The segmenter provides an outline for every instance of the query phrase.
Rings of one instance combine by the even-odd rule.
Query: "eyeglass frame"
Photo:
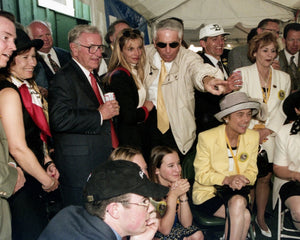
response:
[[[177,48],[180,44],[180,42],[176,41],[170,43],[158,42],[154,44],[157,46],[157,47],[162,49],[167,47],[168,44],[170,46],[168,47],[174,48],[172,49]]]
[[[80,43],[75,43],[78,45],[83,47],[88,48],[88,52],[91,54],[95,54],[98,50],[99,48],[101,52],[101,53],[105,52],[106,46],[104,45],[93,45],[87,46],[83,45]],[[92,52],[91,53],[91,48],[94,48],[92,47],[97,47],[96,51]]]
[[[144,199],[144,202],[135,202],[123,201],[119,201],[119,203],[123,204],[127,205],[125,204],[129,204],[145,207],[146,209],[147,210],[148,210],[151,204],[150,199],[146,199],[148,198]]]

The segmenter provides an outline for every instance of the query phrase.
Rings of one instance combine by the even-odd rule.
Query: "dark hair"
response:
[[[166,146],[157,146],[152,149],[150,158],[149,175],[150,179],[155,182],[158,183],[158,179],[156,173],[155,175],[156,168],[160,168],[162,163],[163,158],[168,154],[170,154],[176,152],[176,153],[178,152],[174,149],[170,147]]]
[[[257,35],[257,28],[252,28],[254,29],[251,29],[247,36],[247,43],[249,43],[252,38],[256,35]]]
[[[300,31],[300,24],[298,23],[289,23],[291,24],[287,24],[284,29],[283,36],[284,39],[286,39],[287,35],[290,30],[299,31]]]
[[[277,19],[266,18],[266,19],[261,20],[258,25],[257,28],[264,28],[269,22],[273,22],[278,24],[279,26],[281,22],[281,21]]]
[[[12,22],[15,23],[16,20],[14,15],[11,13],[6,11],[0,10],[0,17],[2,17],[6,18]]]
[[[253,37],[249,44],[248,54],[248,58],[254,63],[256,61],[256,57],[254,55],[258,50],[260,48],[270,44],[271,43],[273,43],[275,48],[276,48],[276,53],[278,54],[279,45],[278,44],[276,36],[273,33],[269,32],[264,32],[262,33],[257,35]]]
[[[111,24],[108,28],[107,32],[104,38],[107,43],[110,44],[112,43],[110,39],[110,38],[115,32],[115,26],[118,24],[123,23],[128,25],[129,26],[130,26],[128,22],[126,20],[120,19],[118,20],[117,20]]]

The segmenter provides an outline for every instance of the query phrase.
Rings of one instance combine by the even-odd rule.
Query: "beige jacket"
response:
[[[197,54],[182,47],[181,46],[177,56],[173,62],[170,71],[162,85],[162,91],[173,136],[179,149],[182,154],[186,154],[190,148],[191,148],[196,137],[196,127],[194,113],[195,106],[194,93],[194,88],[204,92],[204,88],[202,80],[205,76],[214,76],[223,80],[223,75],[221,71],[213,67],[208,64],[204,64],[202,58]],[[145,68],[145,79],[144,83],[147,89],[151,86],[152,82],[156,79],[160,71],[154,64],[154,55],[156,51],[153,44],[146,47],[146,52],[147,60]]]

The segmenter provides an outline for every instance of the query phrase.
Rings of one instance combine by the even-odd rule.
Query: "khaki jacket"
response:
[[[7,240],[11,239],[11,218],[9,205],[7,200],[13,193],[14,188],[16,184],[18,175],[16,168],[12,167],[7,164],[10,162],[15,162],[10,158],[7,141],[4,130],[0,120],[0,240]]]
[[[194,88],[204,92],[204,88],[202,80],[205,76],[214,76],[223,80],[223,75],[221,71],[213,67],[208,64],[204,64],[202,58],[197,54],[180,46],[180,49],[172,64],[170,71],[162,85],[162,91],[172,132],[177,145],[182,154],[186,154],[192,146],[196,136],[196,127],[194,113],[195,105],[194,92]],[[145,68],[145,79],[144,83],[147,90],[150,87],[152,83],[157,77],[160,71],[154,64],[154,54],[157,52],[153,45],[146,46],[146,52],[147,60]]]
[[[193,203],[199,205],[215,196],[215,189],[214,185],[223,185],[222,183],[225,177],[238,174],[236,169],[234,166],[233,171],[229,171],[228,151],[225,136],[225,126],[224,124],[214,128],[200,133],[198,138],[197,151],[194,162],[195,176],[195,181],[193,187]],[[240,174],[245,176],[250,181],[249,185],[254,185],[258,171],[256,161],[258,152],[259,136],[258,132],[253,130],[248,129],[244,135],[240,135],[240,141],[237,154],[238,158],[238,165],[240,170]]]

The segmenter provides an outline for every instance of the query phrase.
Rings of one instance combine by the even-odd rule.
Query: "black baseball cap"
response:
[[[96,169],[93,170],[88,179],[84,191],[84,198],[86,202],[100,201],[108,199],[119,196],[124,194],[131,193],[137,194],[146,197],[151,197],[155,199],[160,199],[166,196],[170,188],[155,183],[150,181],[137,164],[129,161],[123,160],[118,160],[114,161],[108,161],[103,164],[99,165]]]

